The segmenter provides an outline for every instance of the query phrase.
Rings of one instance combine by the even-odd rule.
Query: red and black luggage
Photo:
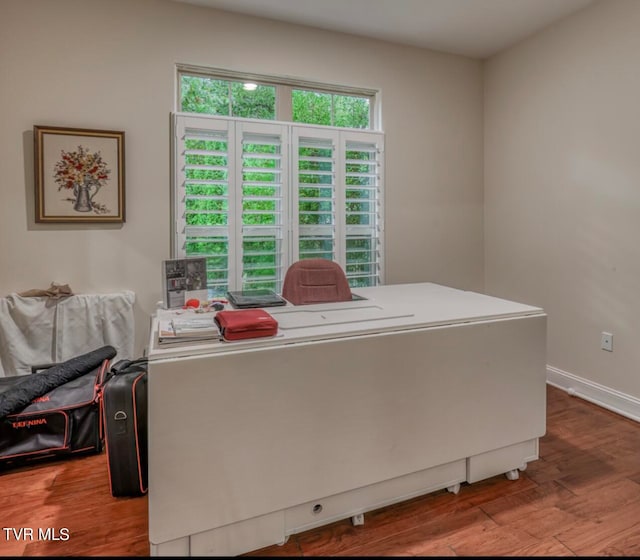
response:
[[[103,397],[103,405],[105,432],[105,438],[111,493],[115,497],[144,495],[147,490],[147,357],[134,360],[121,360],[112,367],[111,376],[105,387]]]
[[[102,449],[103,436],[102,413],[102,391],[109,374],[110,360],[116,353],[113,347],[107,346],[63,363],[35,367],[33,375],[28,375],[0,378],[0,466],[5,467],[19,466],[42,459],[57,458],[79,454],[99,453]]]

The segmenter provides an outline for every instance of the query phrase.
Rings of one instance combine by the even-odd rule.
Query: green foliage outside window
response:
[[[366,129],[370,129],[370,104],[367,98],[342,95],[334,95],[334,126]]]
[[[307,90],[299,90],[293,89],[292,96],[293,121],[302,123],[365,129],[370,128],[370,112],[369,99],[362,97],[316,92]]]
[[[181,110],[185,112],[268,120],[275,120],[276,90],[275,86],[258,84],[254,91],[245,90],[243,82],[187,75],[182,74],[180,80]],[[370,100],[366,97],[319,92],[310,90],[292,89],[292,122],[363,129],[370,129]]]
[[[271,120],[275,118],[275,86],[258,85],[254,91],[245,90],[242,83],[203,77],[181,75],[181,111],[224,116],[231,116]]]
[[[231,94],[231,115],[236,117],[251,118],[270,120],[274,120],[276,116],[275,111],[275,86],[258,85],[255,91],[248,91],[243,88],[243,84],[236,82],[230,82]]]
[[[311,124],[326,125],[328,126],[332,125],[332,95],[327,93],[321,93],[312,91],[298,90],[292,90],[292,106],[293,122],[297,122]]]
[[[181,110],[187,112],[229,116],[229,91],[228,82],[221,80],[192,76],[181,76]]]

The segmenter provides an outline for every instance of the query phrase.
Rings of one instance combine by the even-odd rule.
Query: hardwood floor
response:
[[[354,527],[348,519],[292,536],[285,545],[265,548],[244,556],[640,556],[640,424],[548,386],[547,433],[540,441],[540,459],[531,463],[515,482],[502,475],[469,485],[464,483],[456,496],[444,490],[365,514],[365,525]],[[0,534],[0,556],[148,556],[147,498],[111,498],[109,491],[105,454],[34,466],[0,473],[0,521],[3,528],[33,528],[33,541],[24,531],[22,541],[5,529]],[[38,529],[54,528],[59,539],[68,528],[68,540],[38,540]]]

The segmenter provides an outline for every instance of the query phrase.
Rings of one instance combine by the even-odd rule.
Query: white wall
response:
[[[640,399],[640,343],[640,73],[637,66],[640,49],[640,3],[636,0],[605,0],[591,6],[485,63],[485,244],[486,289],[489,293],[544,307],[548,314],[548,363],[551,367]],[[601,331],[614,333],[614,353],[600,350]]]
[[[169,113],[174,109],[176,62],[381,89],[386,137],[386,283],[432,281],[472,290],[483,290],[482,89],[482,63],[467,58],[221,12],[163,0],[0,0],[0,296],[30,288],[46,288],[53,281],[70,284],[75,293],[102,292],[130,289],[137,293],[137,347],[140,352],[146,343],[148,317],[161,297],[160,261],[170,257]],[[43,125],[124,130],[126,135],[126,224],[96,226],[34,224],[32,126]]]

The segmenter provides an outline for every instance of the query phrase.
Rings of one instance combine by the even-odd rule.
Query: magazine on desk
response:
[[[220,330],[215,322],[213,312],[201,315],[188,314],[183,316],[163,317],[158,317],[158,344],[164,344],[219,340],[222,338]]]

